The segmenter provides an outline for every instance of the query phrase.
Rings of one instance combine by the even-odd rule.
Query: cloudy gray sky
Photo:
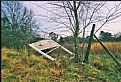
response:
[[[41,8],[34,4],[32,3],[36,3],[40,5],[41,6],[46,6],[46,9],[51,10],[49,11],[53,11],[55,10],[51,8],[51,6],[46,4],[46,1],[23,1],[21,2],[25,4],[24,5],[30,9],[32,9],[35,15],[39,15],[38,16],[34,16],[39,20],[39,22],[43,25],[39,27],[42,28],[45,30],[48,30],[43,28],[49,28],[47,29],[54,27],[59,27],[60,26],[61,28],[61,25],[59,25],[56,23],[50,23],[46,22],[42,23],[42,19],[45,19],[41,16],[44,15],[49,15],[47,14],[51,13],[46,10],[42,8]],[[112,34],[116,33],[121,32],[121,20],[120,22],[121,18],[120,16],[119,18],[113,21],[111,21],[112,23],[107,24],[103,26],[100,30],[106,31],[112,33]],[[108,1],[108,7],[110,8],[114,6],[115,4],[116,3],[120,3],[117,1],[113,2],[115,1]],[[57,33],[59,33],[59,30],[56,30]],[[89,35],[89,32],[87,32],[86,35]],[[100,31],[96,34],[98,36]],[[91,28],[87,29],[89,31],[92,29],[89,29]],[[54,11],[58,11],[60,10],[56,10]],[[104,10],[105,12],[107,11],[105,10]],[[116,22],[117,21],[119,22]]]

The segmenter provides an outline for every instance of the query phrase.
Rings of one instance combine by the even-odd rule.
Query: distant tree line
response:
[[[100,35],[99,37],[101,41],[107,42],[111,42],[115,41],[118,42],[116,41],[121,41],[121,32],[118,33],[113,35],[112,33],[102,31],[101,30]]]
[[[108,32],[100,31],[99,38],[101,41],[106,42],[117,42],[121,41],[121,32],[117,33],[113,35],[113,34]],[[60,38],[59,43],[71,43],[69,44],[73,43],[74,39],[74,37],[72,36],[68,36],[63,38],[62,37]],[[83,43],[83,39],[85,42],[86,43],[87,43],[90,36],[85,37],[87,38],[78,37],[79,43]],[[54,39],[57,39],[57,34],[55,38],[53,35],[52,39],[56,41],[58,41]],[[96,41],[94,38],[92,42],[96,42]]]

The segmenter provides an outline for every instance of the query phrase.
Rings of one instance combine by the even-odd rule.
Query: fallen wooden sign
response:
[[[33,43],[29,44],[29,46],[35,50],[40,53],[44,56],[53,61],[55,60],[57,60],[48,55],[49,53],[60,47],[70,54],[75,54],[73,53],[61,45],[56,42],[52,40],[43,40]],[[53,48],[49,51],[47,52],[46,53],[41,50],[51,49],[49,48]]]

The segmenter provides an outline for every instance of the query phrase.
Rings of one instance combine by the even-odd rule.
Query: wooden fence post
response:
[[[95,26],[95,24],[93,24],[90,36],[88,44],[88,46],[84,60],[84,63],[88,63],[88,61],[90,50],[93,37]]]
[[[98,38],[94,35],[93,35],[101,45],[105,50],[113,59],[117,64],[120,68],[121,64],[112,53],[108,50]]]

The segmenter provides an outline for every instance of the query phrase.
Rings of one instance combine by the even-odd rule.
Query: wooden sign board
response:
[[[39,41],[31,44],[40,50],[45,50],[51,48],[57,47],[58,46],[62,46],[60,45],[54,41],[52,40],[43,40]]]
[[[66,51],[67,52],[71,54],[74,54],[72,52],[62,46],[56,42],[52,40],[43,40],[39,41],[28,45],[31,47],[46,57],[51,60],[53,61],[56,60],[47,54],[51,52],[54,50],[60,47]],[[41,50],[51,49],[49,48],[53,48],[53,49],[46,53],[45,53]]]

